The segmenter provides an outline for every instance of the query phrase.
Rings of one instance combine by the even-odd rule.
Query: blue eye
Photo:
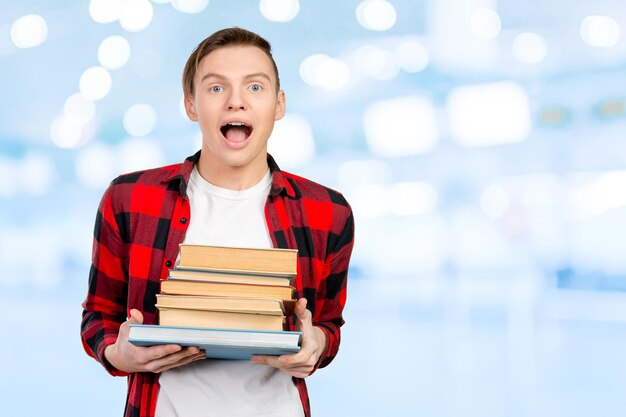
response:
[[[211,92],[218,93],[222,91],[222,87],[217,85],[215,85],[210,87]]]
[[[258,92],[261,91],[262,87],[258,84],[254,84],[250,86],[250,90],[254,92]]]

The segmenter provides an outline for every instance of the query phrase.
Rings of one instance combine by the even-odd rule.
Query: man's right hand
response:
[[[129,329],[129,324],[139,324],[143,323],[143,317],[142,313],[135,309],[131,309],[130,314],[130,318],[120,326],[117,342],[106,347],[104,354],[109,363],[119,370],[130,373],[137,372],[150,372],[159,373],[169,369],[187,364],[197,360],[205,358],[205,353],[196,347],[182,347],[176,344],[160,345],[148,347],[139,347],[128,342]]]

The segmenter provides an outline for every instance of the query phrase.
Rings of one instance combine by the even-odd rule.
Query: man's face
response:
[[[185,106],[188,117],[194,121],[198,121],[203,135],[203,152],[214,163],[227,167],[245,167],[265,163],[268,139],[273,129],[274,123],[285,115],[285,98],[283,90],[277,93],[277,80],[270,58],[259,48],[252,46],[230,46],[215,50],[207,55],[200,61],[194,80],[194,96],[185,98]]]

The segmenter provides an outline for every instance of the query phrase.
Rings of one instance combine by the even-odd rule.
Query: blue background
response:
[[[333,364],[308,379],[314,416],[376,415],[471,416],[622,416],[626,376],[626,263],[624,237],[626,230],[626,118],[624,113],[626,90],[626,4],[620,1],[461,1],[391,0],[398,20],[386,31],[367,30],[356,20],[357,1],[301,1],[299,14],[290,22],[271,22],[261,14],[258,1],[212,0],[200,14],[181,13],[168,4],[153,3],[152,23],[139,32],[125,31],[118,22],[99,24],[90,17],[88,1],[56,0],[0,3],[0,266],[0,374],[0,415],[121,416],[125,397],[126,379],[111,377],[83,352],[79,336],[81,305],[86,293],[93,224],[100,196],[111,178],[123,172],[180,161],[198,148],[198,127],[180,114],[180,73],[193,47],[212,31],[235,24],[257,32],[272,42],[288,104],[288,115],[308,121],[316,149],[302,161],[278,160],[279,165],[344,192],[355,211],[357,230],[341,351]],[[487,126],[528,113],[527,127],[518,129],[516,142],[473,146],[463,142],[450,102],[459,89],[501,82],[520,88],[523,106],[518,114],[505,109],[520,95],[502,101],[502,113],[487,110]],[[99,65],[97,53],[101,41],[112,34],[126,37],[132,52],[124,67],[110,71],[112,84],[109,94],[95,102],[95,114],[82,129],[80,141],[64,149],[52,140],[51,126],[64,112],[65,99],[79,91],[79,80],[86,69]],[[372,104],[401,97],[418,98],[429,105],[437,128],[435,142],[422,151],[398,152],[395,147],[420,139],[422,116],[394,107],[398,120],[388,121],[389,140],[382,152],[369,140],[364,115]],[[354,57],[358,48],[369,44],[390,52],[405,40],[417,40],[429,53],[428,65],[417,73],[393,66],[388,75],[377,76]],[[301,62],[318,52],[344,61],[351,77],[336,90],[308,85],[300,76]],[[621,38],[611,47],[593,48],[580,35],[580,25],[586,15],[607,15],[621,25]],[[11,24],[27,14],[39,14],[47,23],[47,39],[35,48],[18,49],[10,39]],[[548,47],[544,61],[536,64],[520,63],[511,53],[516,35],[529,31],[542,35]],[[502,20],[498,37],[478,41],[465,29],[473,9],[492,6]],[[151,105],[157,117],[153,130],[139,138],[129,134],[123,124],[124,113],[138,102]],[[416,197],[405,203],[393,187],[408,183]],[[480,99],[460,113],[485,105]],[[503,136],[515,128],[505,122]]]

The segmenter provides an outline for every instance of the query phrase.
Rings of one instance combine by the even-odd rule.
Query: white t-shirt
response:
[[[156,409],[156,417],[206,417],[264,416],[281,417],[304,416],[301,400],[290,375],[272,367],[254,364],[249,361],[234,361],[206,359],[163,372],[159,377],[160,389]],[[272,244],[265,218],[264,207],[271,185],[271,175],[269,171],[261,181],[253,187],[239,191],[230,190],[217,187],[205,181],[194,167],[187,190],[191,208],[191,220],[183,243],[239,247],[271,248]]]

